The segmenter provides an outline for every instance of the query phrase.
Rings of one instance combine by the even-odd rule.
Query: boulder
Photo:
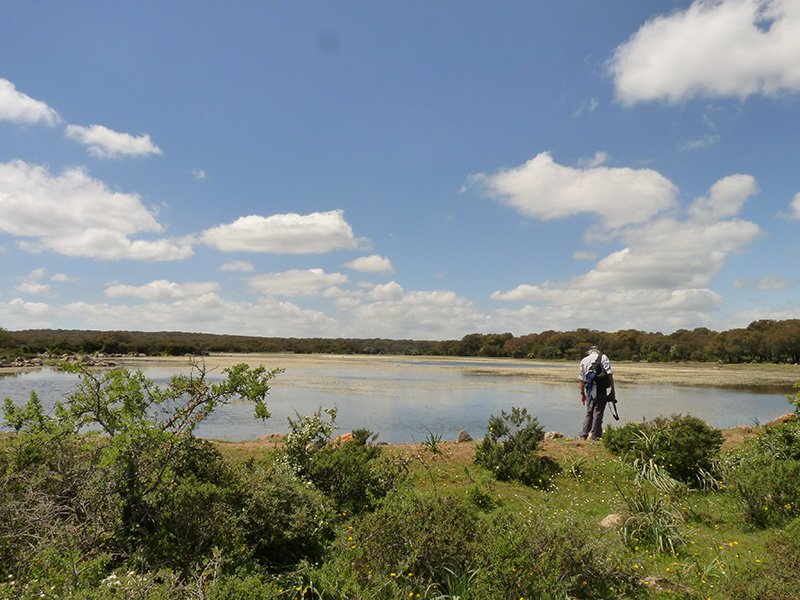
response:
[[[612,513],[605,517],[600,523],[601,527],[609,529],[612,528],[616,528],[622,525],[624,521],[623,516],[617,513]]]
[[[556,439],[561,439],[565,438],[564,434],[559,432],[553,431],[549,432],[547,432],[544,437],[545,441],[550,441]]]
[[[353,433],[346,433],[336,437],[331,440],[331,443],[337,443],[339,444],[347,442],[353,441]]]
[[[791,420],[796,416],[792,413],[788,413],[786,414],[771,420],[766,423],[765,422],[765,426],[772,426],[777,425]]]
[[[459,433],[457,438],[457,442],[460,443],[470,442],[474,439],[469,435],[467,431],[462,429]]]

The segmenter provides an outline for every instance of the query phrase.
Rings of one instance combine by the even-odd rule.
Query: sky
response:
[[[93,1],[5,0],[0,9],[0,327],[13,331],[34,328],[196,332],[281,337],[459,339],[472,332],[525,334],[579,328],[662,332],[705,327],[722,332],[757,320],[800,318],[800,0],[636,1],[374,1],[142,0]]]

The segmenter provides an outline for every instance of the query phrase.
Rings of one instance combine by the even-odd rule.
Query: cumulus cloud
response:
[[[337,306],[345,313],[348,319],[348,329],[353,335],[362,337],[373,336],[379,326],[382,336],[435,340],[463,336],[463,331],[485,331],[489,323],[488,318],[478,310],[469,299],[459,296],[451,291],[417,291],[403,292],[393,281],[377,293],[385,292],[387,297],[377,301],[361,303],[348,298],[338,302]]]
[[[613,168],[598,166],[575,168],[556,164],[548,152],[544,152],[519,167],[503,170],[491,175],[481,174],[471,175],[468,184],[482,188],[489,196],[516,208],[522,215],[544,220],[562,218],[585,213],[597,214],[606,227],[614,228],[647,221],[655,215],[676,205],[677,188],[671,181],[657,172],[649,169]],[[604,160],[606,155],[598,153],[595,159]]]
[[[98,158],[116,158],[124,155],[129,156],[144,156],[152,154],[162,154],[162,150],[152,142],[148,133],[136,136],[126,133],[117,132],[101,125],[94,125],[87,127],[71,125],[66,126],[65,134],[67,138],[74,139],[87,146],[90,154]]]
[[[138,195],[111,191],[101,182],[90,177],[84,170],[77,168],[67,169],[59,175],[52,175],[45,167],[29,164],[19,160],[0,164],[0,230],[15,236],[35,239],[19,241],[19,246],[27,251],[36,253],[46,251],[72,256],[80,256],[107,259],[132,259],[154,261],[181,259],[193,255],[191,245],[165,240],[131,240],[129,236],[144,233],[161,233],[163,228],[143,205]]]
[[[752,196],[760,192],[753,177],[749,175],[738,174],[723,178],[714,184],[709,191],[708,195],[695,200],[689,209],[689,215],[694,219],[706,222],[732,217],[738,214],[746,201]]]
[[[22,124],[43,123],[52,126],[61,121],[57,112],[51,108],[45,103],[34,99],[18,91],[13,83],[5,79],[0,78],[0,119]]]
[[[106,288],[105,295],[112,298],[133,297],[156,301],[167,301],[182,300],[199,297],[216,292],[221,288],[217,282],[189,282],[181,284],[165,280],[156,280],[140,286],[125,285],[116,283]]]
[[[268,217],[254,215],[242,217],[231,223],[218,226],[207,230],[200,234],[199,241],[224,252],[242,251],[286,254],[325,253],[340,249],[356,249],[358,245],[351,228],[344,218],[343,211],[335,210],[301,215],[293,213],[272,215]]]
[[[388,283],[374,286],[368,293],[366,297],[371,301],[379,301],[383,302],[401,299],[405,291],[395,280]]]
[[[610,321],[616,316],[622,324],[626,317],[646,320],[658,314],[679,324],[687,319],[696,322],[720,304],[721,296],[707,288],[729,257],[743,251],[750,244],[761,236],[761,228],[754,223],[733,218],[747,199],[758,191],[753,177],[734,175],[720,180],[711,187],[707,195],[694,201],[687,210],[687,217],[681,220],[671,215],[664,216],[639,226],[618,230],[614,235],[625,247],[600,259],[591,271],[565,281],[536,284],[523,284],[505,292],[497,291],[490,296],[494,300],[532,303],[533,307],[526,313],[527,317],[547,315],[560,323],[581,322],[581,307],[592,306],[592,311]]]
[[[62,305],[39,302],[29,302],[16,298],[0,306],[0,321],[13,323],[20,328],[49,328],[66,323],[69,327],[105,330],[120,330],[156,331],[169,330],[225,334],[231,333],[293,337],[331,336],[342,335],[335,320],[318,311],[303,309],[289,302],[278,302],[271,298],[261,298],[255,303],[226,301],[214,292],[171,302],[152,301],[137,305],[77,302]]]
[[[790,204],[790,209],[789,218],[794,219],[800,220],[800,193],[797,193],[794,197]]]
[[[14,289],[19,292],[31,295],[51,295],[51,285],[35,282],[26,281],[17,285]]]
[[[336,273],[327,273],[323,270],[318,268],[304,270],[293,269],[285,272],[263,274],[249,278],[249,285],[255,290],[262,294],[301,297],[318,296],[324,294],[334,287],[348,283],[349,279],[347,275]]]
[[[253,272],[255,268],[253,264],[246,261],[236,260],[227,263],[222,266],[218,269],[222,271],[245,272]]]
[[[630,39],[615,50],[609,66],[619,100],[628,105],[641,101],[663,100],[669,103],[678,103],[697,96],[745,98],[755,94],[772,96],[783,93],[800,91],[800,7],[797,2],[788,0],[696,0],[688,9],[653,18],[643,25]]]
[[[361,257],[346,263],[342,266],[360,272],[372,272],[384,274],[390,274],[395,271],[389,259],[378,255],[372,255],[367,257]]]

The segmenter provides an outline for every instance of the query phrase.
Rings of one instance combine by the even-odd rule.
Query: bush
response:
[[[539,444],[544,438],[544,431],[536,418],[529,415],[526,408],[512,407],[511,413],[501,412],[501,417],[491,416],[484,439],[476,449],[474,460],[475,464],[482,466],[490,471],[500,481],[515,481],[535,487],[546,487],[549,483],[549,479],[561,469],[551,459],[538,455]]]
[[[326,546],[333,537],[333,520],[334,514],[332,502],[311,484],[301,478],[286,463],[278,462],[272,466],[250,462],[242,467],[242,497],[239,504],[238,531],[242,541],[241,552],[254,558],[263,565],[283,567],[293,565],[304,559],[316,560],[321,557]]]
[[[584,525],[569,521],[556,525],[550,525],[529,515],[524,517],[511,513],[502,513],[491,519],[486,527],[478,563],[477,575],[469,598],[536,598],[542,600],[561,600],[565,598],[607,599],[624,597],[635,598],[645,595],[636,578],[627,566],[614,559],[614,549],[605,549],[594,540],[590,541]]]
[[[444,576],[447,571],[464,572],[471,568],[474,562],[479,542],[478,512],[475,506],[449,496],[441,497],[420,496],[413,493],[399,493],[391,496],[374,512],[367,515],[357,524],[352,533],[352,542],[358,561],[369,565],[374,572],[386,576],[396,573],[412,573],[416,579],[435,581]]]
[[[673,478],[688,483],[702,483],[703,473],[713,471],[715,458],[719,455],[723,439],[722,432],[712,428],[698,418],[687,415],[675,415],[668,419],[660,417],[649,422],[637,423],[629,423],[620,428],[608,427],[602,438],[603,443],[610,452],[631,461],[646,462],[650,461],[662,468]]]
[[[340,512],[357,514],[374,507],[377,501],[396,488],[403,478],[405,473],[403,464],[383,458],[380,448],[368,444],[369,436],[354,433],[354,440],[338,444],[328,444],[313,455],[310,459],[307,476],[313,484],[331,498]]]

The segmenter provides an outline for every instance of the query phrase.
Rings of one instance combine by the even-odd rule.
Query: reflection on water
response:
[[[380,434],[377,439],[391,443],[422,442],[430,434],[441,435],[443,440],[454,440],[462,428],[476,439],[483,437],[490,416],[515,406],[526,407],[548,431],[559,431],[577,437],[584,414],[576,385],[546,385],[507,375],[470,376],[460,369],[437,363],[436,368],[400,369],[387,364],[385,368],[362,370],[356,366],[319,369],[291,369],[274,379],[268,402],[271,418],[263,423],[254,418],[252,405],[238,402],[219,408],[196,431],[197,436],[228,440],[249,440],[270,433],[287,431],[286,418],[299,414],[310,415],[320,407],[338,407],[337,422],[343,432],[362,427]],[[762,423],[789,411],[789,405],[782,393],[688,387],[639,385],[617,385],[620,419],[618,423],[607,413],[605,423],[618,424],[680,413],[693,415],[717,427]],[[45,407],[51,407],[57,399],[62,399],[75,388],[78,376],[48,369],[0,378],[0,399],[10,397],[18,404],[26,402],[32,389],[36,391]],[[177,370],[145,366],[143,375],[163,386]]]

